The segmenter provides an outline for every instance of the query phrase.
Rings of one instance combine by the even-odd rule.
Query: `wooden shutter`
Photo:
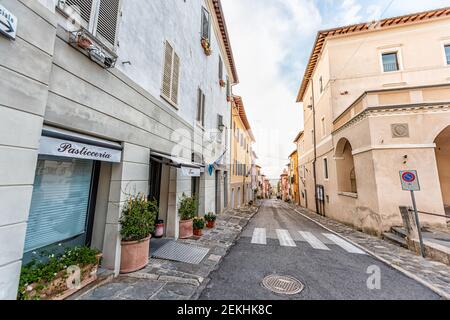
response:
[[[202,98],[203,94],[201,89],[199,87],[198,92],[198,100],[197,111],[197,115],[196,119],[199,124],[201,120],[202,106]]]
[[[175,52],[174,55],[173,60],[173,64],[172,85],[171,100],[174,104],[178,104],[178,100],[179,80],[180,64],[180,60],[177,54]]]
[[[100,0],[100,3],[98,15],[97,30],[97,34],[101,35],[108,43],[114,46],[116,42],[116,34],[118,21],[119,11],[119,6],[120,0]]]
[[[173,49],[171,45],[166,41],[165,48],[164,63],[163,74],[162,93],[165,98],[170,99],[171,95],[171,90],[172,86],[171,82],[172,78],[172,67]]]
[[[90,23],[92,10],[93,0],[66,0],[66,6],[69,6],[76,10],[82,19],[88,24]]]
[[[202,126],[204,126],[205,120],[205,95],[206,94],[202,93],[202,112],[201,116],[202,116],[201,120]]]

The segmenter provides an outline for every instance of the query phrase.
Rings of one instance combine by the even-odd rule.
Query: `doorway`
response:
[[[435,140],[436,148],[436,158],[441,190],[443,198],[444,206],[447,216],[450,216],[450,126],[447,126],[437,137]]]

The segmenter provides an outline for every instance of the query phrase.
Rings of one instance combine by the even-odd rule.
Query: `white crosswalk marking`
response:
[[[305,232],[299,231],[300,234],[304,239],[307,242],[315,249],[324,250],[330,250],[329,248],[310,232]]]
[[[255,228],[253,233],[252,242],[250,243],[255,244],[261,244],[265,245],[267,244],[266,235],[266,229],[264,228]]]
[[[276,232],[281,246],[292,247],[296,247],[296,245],[294,241],[288,231],[288,230],[277,229]]]
[[[322,234],[337,245],[344,249],[346,251],[350,253],[362,254],[366,254],[365,252],[346,241],[339,237],[333,234],[325,233]]]

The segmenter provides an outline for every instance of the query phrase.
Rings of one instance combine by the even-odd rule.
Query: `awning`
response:
[[[178,157],[172,156],[164,153],[152,151],[151,156],[152,160],[174,167],[179,168],[186,168],[199,169],[199,170],[204,172],[205,166],[202,164],[198,163],[190,162],[185,159]],[[159,159],[157,158],[161,158],[163,161]]]
[[[107,162],[119,163],[121,162],[122,146],[118,143],[89,136],[57,128],[46,126],[44,126],[40,140],[39,150],[39,154],[70,158],[74,158]]]

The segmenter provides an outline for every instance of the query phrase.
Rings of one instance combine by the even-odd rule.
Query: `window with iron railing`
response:
[[[447,64],[450,65],[450,45],[446,45],[445,48],[445,52],[446,56]]]
[[[383,68],[384,72],[389,72],[398,71],[399,69],[398,56],[397,52],[392,52],[394,53],[386,53],[382,54],[382,58]]]

